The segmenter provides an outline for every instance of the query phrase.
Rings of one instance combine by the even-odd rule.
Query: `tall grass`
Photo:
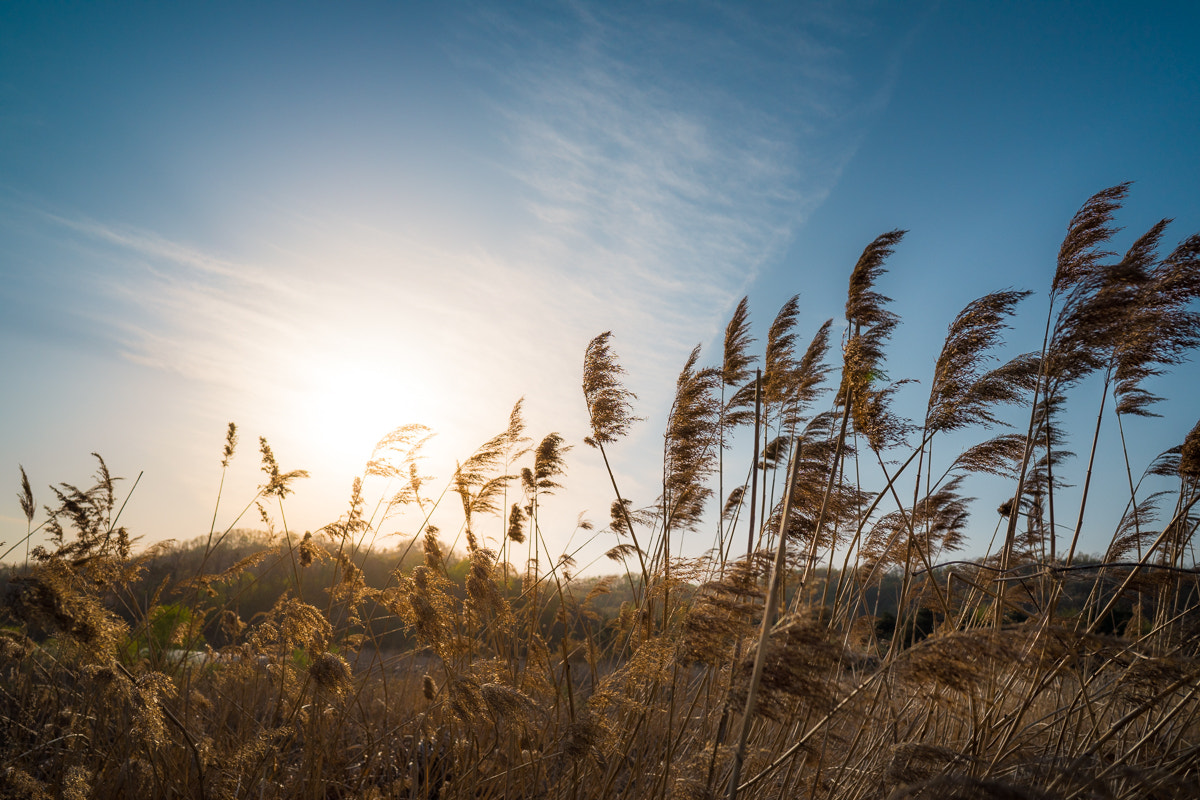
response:
[[[1090,521],[1113,531],[1102,560],[1078,558],[1099,438],[1080,469],[1064,450],[1063,418],[1077,401],[1115,415],[1122,429],[1156,402],[1147,381],[1178,363],[1200,342],[1200,236],[1160,257],[1161,222],[1119,258],[1106,250],[1127,185],[1090,198],[1068,227],[1046,303],[1045,342],[1040,352],[996,357],[1026,291],[999,290],[969,304],[949,325],[920,421],[900,418],[892,401],[906,381],[888,379],[885,349],[900,318],[878,287],[904,232],[894,230],[869,243],[851,273],[840,370],[826,364],[831,323],[821,323],[806,350],[798,347],[796,298],[788,299],[768,333],[762,364],[752,355],[748,303],[740,302],[726,333],[721,364],[710,368],[696,348],[678,376],[664,434],[661,493],[639,508],[619,487],[609,460],[637,418],[609,332],[595,338],[584,353],[583,391],[593,446],[607,468],[613,498],[610,555],[625,572],[616,579],[580,581],[571,557],[548,550],[540,507],[556,499],[569,447],[556,432],[529,448],[518,403],[506,428],[459,463],[441,493],[417,468],[426,429],[408,425],[382,439],[366,471],[392,486],[371,510],[356,479],[347,513],[319,531],[300,536],[286,527],[286,499],[303,470],[282,471],[265,439],[260,444],[264,481],[234,523],[255,507],[271,538],[253,547],[235,531],[212,529],[188,560],[163,546],[135,554],[120,519],[118,485],[101,458],[92,488],[58,485],[40,520],[24,469],[18,497],[29,531],[4,557],[42,532],[47,542],[8,570],[0,645],[0,792],[13,798],[668,798],[1111,798],[1200,796],[1200,579],[1193,549],[1200,495],[1200,423],[1151,464],[1138,482],[1126,452],[1129,502],[1123,519]],[[950,560],[964,544],[972,505],[962,486],[972,472],[1011,479],[992,551],[974,560]],[[403,508],[423,520],[406,548],[380,552],[375,536]],[[429,520],[446,496],[461,499],[461,558]],[[714,528],[714,548],[702,558],[681,557],[678,537]],[[949,432],[974,432],[980,441],[949,459],[935,449]],[[1066,480],[1083,481],[1081,504],[1064,517],[1060,492]],[[1028,414],[1025,431],[1000,431],[1006,406]],[[750,463],[729,443],[754,430]],[[229,426],[221,469],[236,455],[237,429]],[[1100,397],[1070,396],[1099,374]]]

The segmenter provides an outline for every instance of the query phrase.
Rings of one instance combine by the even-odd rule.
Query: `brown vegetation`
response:
[[[120,517],[116,484],[102,460],[92,489],[60,485],[41,525],[25,471],[18,497],[31,531],[45,530],[49,541],[7,572],[0,634],[0,796],[18,798],[735,798],[1087,798],[1200,797],[1200,580],[1193,549],[1200,495],[1200,424],[1129,483],[1129,503],[1102,561],[1077,556],[1096,445],[1081,473],[1081,506],[1065,516],[1058,493],[1069,465],[1061,424],[1069,393],[1091,374],[1101,377],[1097,431],[1111,392],[1117,422],[1148,414],[1156,398],[1145,384],[1200,344],[1200,236],[1159,257],[1162,222],[1119,257],[1105,251],[1126,185],[1093,196],[1071,222],[1052,279],[1043,350],[990,365],[1024,291],[998,291],[969,304],[950,324],[922,421],[903,420],[891,407],[898,386],[884,372],[886,345],[899,319],[877,286],[904,232],[892,230],[869,244],[852,272],[840,377],[828,383],[829,322],[800,351],[794,297],[770,326],[758,375],[745,300],[728,326],[721,365],[705,367],[697,347],[678,376],[664,441],[659,498],[639,509],[621,492],[611,468],[613,558],[627,567],[620,578],[579,580],[570,557],[550,554],[539,521],[539,505],[554,502],[568,447],[556,432],[530,447],[518,403],[506,429],[457,466],[444,494],[462,499],[465,556],[455,556],[428,522],[434,502],[416,457],[429,432],[417,425],[400,428],[380,442],[366,472],[397,485],[370,515],[358,480],[346,515],[319,531],[298,536],[286,528],[285,501],[301,471],[282,472],[267,442],[259,441],[265,479],[256,499],[268,538],[214,530],[197,544],[134,553]],[[608,333],[595,338],[585,353],[583,388],[594,446],[606,463],[637,419]],[[960,493],[969,473],[1008,477],[1013,487],[995,552],[974,561],[946,561],[963,544],[971,502]],[[1027,430],[1002,432],[964,450],[939,479],[931,467],[939,434],[995,428],[1005,406],[1028,409]],[[400,508],[416,509],[426,520],[404,548],[379,551],[375,535]],[[754,431],[745,484],[724,492],[728,444]],[[704,559],[679,557],[679,536],[712,526],[717,542]],[[855,462],[875,465],[880,484],[860,486]],[[221,467],[236,455],[237,430],[230,425]],[[483,525],[503,544],[489,550]]]

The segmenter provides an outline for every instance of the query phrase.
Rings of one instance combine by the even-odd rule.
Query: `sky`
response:
[[[1071,216],[1093,192],[1134,180],[1113,249],[1122,250],[1161,217],[1173,217],[1167,247],[1200,230],[1200,54],[1192,40],[1200,12],[1192,3],[670,2],[100,4],[15,1],[0,6],[0,357],[9,388],[0,400],[0,463],[15,494],[23,465],[39,505],[51,502],[50,484],[88,485],[99,452],[130,496],[120,519],[142,543],[206,536],[212,524],[260,526],[256,511],[237,521],[262,481],[256,441],[265,436],[284,470],[308,470],[272,523],[311,531],[339,518],[377,440],[400,424],[423,423],[435,433],[422,464],[435,497],[460,461],[503,427],[521,397],[531,438],[559,431],[571,445],[562,490],[545,501],[547,547],[574,553],[580,570],[607,571],[609,482],[597,453],[581,443],[588,429],[579,380],[587,341],[609,329],[642,420],[610,453],[623,493],[642,506],[656,499],[664,421],[679,369],[695,344],[715,364],[728,315],[745,294],[759,340],[783,301],[799,292],[802,338],[833,317],[836,361],[848,275],[864,246],[885,230],[909,230],[879,286],[903,321],[889,348],[888,376],[915,379],[898,406],[917,416],[947,324],[970,299],[1001,288],[1030,289],[1004,355],[1038,348],[1056,254]],[[1188,365],[1150,387],[1166,397],[1161,419],[1132,421],[1125,430],[1135,473],[1195,425],[1200,371]],[[1083,551],[1102,550],[1123,507],[1124,460],[1112,420],[1106,425]],[[981,483],[967,555],[983,554],[1004,488]],[[1072,448],[1085,455],[1099,394],[1089,383],[1071,395]],[[19,542],[27,524],[14,497],[0,505],[0,541]],[[221,450],[228,421],[239,424],[240,446],[222,485]],[[712,544],[699,532],[676,545],[695,556]],[[380,533],[413,533],[413,520],[395,518]],[[452,532],[462,519],[443,508],[437,524]],[[368,482],[369,502],[391,489]],[[581,512],[598,530],[576,530]]]

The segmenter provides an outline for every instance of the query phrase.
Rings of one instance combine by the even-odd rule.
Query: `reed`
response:
[[[24,468],[16,497],[27,522],[24,559],[0,572],[0,798],[610,798],[1156,798],[1200,796],[1200,580],[1194,549],[1200,499],[1200,422],[1135,479],[1127,450],[1128,504],[1120,520],[1086,516],[1101,427],[1111,414],[1124,432],[1154,416],[1154,378],[1183,362],[1200,341],[1200,236],[1160,255],[1168,221],[1157,223],[1120,256],[1108,252],[1126,183],[1093,195],[1070,223],[1051,278],[1042,351],[1004,355],[1004,340],[1029,292],[1004,288],[971,302],[952,320],[931,368],[923,415],[910,422],[896,410],[911,381],[888,376],[886,349],[900,318],[883,292],[887,260],[902,243],[901,230],[871,240],[850,272],[840,369],[827,364],[832,322],[822,322],[802,353],[797,298],[788,298],[766,333],[759,380],[748,300],[736,304],[716,367],[693,349],[674,382],[657,496],[635,499],[620,490],[610,458],[639,419],[609,332],[587,344],[582,381],[591,450],[605,466],[614,498],[605,532],[580,519],[576,532],[612,537],[611,557],[627,566],[620,578],[578,577],[572,552],[551,552],[543,504],[558,503],[570,445],[556,432],[531,445],[518,401],[503,430],[457,464],[441,486],[417,468],[428,429],[405,425],[380,440],[341,517],[305,535],[288,529],[286,499],[306,472],[281,469],[268,442],[259,440],[263,482],[226,530],[216,527],[239,431],[227,428],[213,519],[201,540],[136,550],[120,514],[131,494],[100,458],[90,488],[58,483],[39,512]],[[1073,466],[1064,429],[1089,374],[1100,391],[1087,462]],[[996,546],[977,559],[953,561],[976,517],[995,514]],[[1011,500],[981,513],[967,493],[972,474],[1011,481]],[[1055,532],[1065,481],[1083,486],[1062,547]],[[1094,559],[1078,551],[1088,524],[1112,531],[1106,553]],[[698,557],[679,543],[702,529],[716,531],[712,550]],[[406,513],[417,527],[394,548],[382,543]],[[236,527],[257,506],[265,534]],[[386,483],[378,497],[367,496],[366,477]],[[725,470],[745,479],[725,496]]]

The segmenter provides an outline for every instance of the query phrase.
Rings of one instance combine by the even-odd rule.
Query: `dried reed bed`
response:
[[[104,460],[90,489],[60,484],[40,520],[25,471],[18,497],[32,533],[43,531],[49,541],[8,572],[0,645],[0,789],[5,797],[364,798],[1087,798],[1200,797],[1200,588],[1193,547],[1200,493],[1200,424],[1129,483],[1129,504],[1101,561],[1077,557],[1096,445],[1081,468],[1062,447],[1068,395],[1093,374],[1103,385],[1096,422],[1151,415],[1150,379],[1180,362],[1200,340],[1200,236],[1160,256],[1161,222],[1120,257],[1106,251],[1126,185],[1092,196],[1070,223],[1051,285],[1042,351],[998,360],[994,353],[1026,292],[1001,290],[971,303],[950,324],[921,421],[901,419],[891,402],[905,382],[886,379],[885,348],[899,319],[878,287],[901,230],[871,241],[852,271],[840,368],[828,365],[830,321],[801,349],[796,298],[788,299],[770,327],[759,363],[744,300],[729,323],[720,365],[708,367],[694,350],[679,375],[664,437],[662,493],[643,508],[623,494],[611,469],[613,550],[623,575],[586,584],[573,577],[574,562],[547,549],[538,510],[556,499],[569,448],[559,434],[529,440],[518,403],[506,428],[460,464],[437,499],[417,460],[428,430],[408,425],[381,440],[366,472],[392,486],[373,514],[356,480],[348,512],[319,532],[297,536],[286,530],[285,500],[303,471],[282,471],[266,441],[259,441],[265,479],[253,507],[274,536],[269,545],[238,551],[231,531],[211,531],[188,566],[148,583],[162,552],[133,553]],[[583,390],[593,429],[586,442],[605,462],[638,418],[608,333],[585,350]],[[961,488],[972,472],[1011,480],[994,551],[975,561],[947,560],[962,545],[972,507]],[[426,517],[387,575],[369,575],[376,535],[402,506]],[[1003,427],[1008,408],[1029,416],[1026,429],[995,432],[943,464],[939,434]],[[465,557],[450,554],[427,514],[445,497],[460,499]],[[680,558],[678,537],[703,531],[716,536],[705,558]],[[250,591],[274,586],[270,610],[243,619]],[[1059,493],[1066,477],[1085,486],[1080,508],[1065,510]],[[890,622],[879,610],[884,584],[897,590]],[[859,485],[860,462],[877,466],[880,485]],[[226,468],[239,444],[232,424],[221,457]],[[724,480],[736,471],[747,479],[727,493]],[[622,599],[611,615],[597,610],[614,595]],[[715,493],[720,514],[704,515]]]

